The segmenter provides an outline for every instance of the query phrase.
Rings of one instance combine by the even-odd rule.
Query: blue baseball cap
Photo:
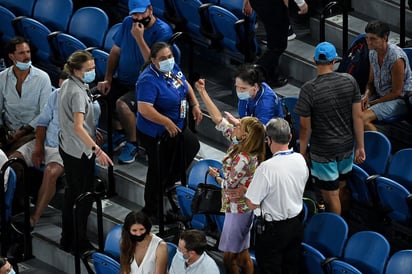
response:
[[[151,4],[150,0],[129,0],[129,4],[128,2],[129,8],[129,15],[131,15],[134,13],[142,13],[146,11],[146,10]]]
[[[334,60],[338,57],[336,50],[336,49],[333,44],[332,44],[328,42],[322,42],[317,45],[315,50],[315,54],[314,58],[316,62],[322,63],[326,63],[330,62]]]

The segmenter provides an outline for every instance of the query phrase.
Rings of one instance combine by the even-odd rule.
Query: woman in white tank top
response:
[[[168,252],[167,245],[162,239],[150,232],[152,224],[147,216],[142,212],[136,212],[132,211],[126,216],[122,230],[122,236],[120,245],[121,253],[120,261],[121,269],[121,274],[165,274],[167,270]]]

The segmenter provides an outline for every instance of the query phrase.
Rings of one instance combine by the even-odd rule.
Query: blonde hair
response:
[[[247,133],[247,137],[241,141],[237,146],[236,144],[230,156],[230,157],[234,157],[237,153],[243,152],[253,154],[258,156],[259,163],[265,161],[265,151],[266,149],[264,139],[265,141],[265,129],[262,123],[255,117],[251,117],[247,116],[242,118],[240,124],[241,128]]]
[[[90,60],[94,60],[94,59],[93,55],[89,52],[85,50],[78,50],[71,54],[68,59],[64,66],[63,70],[66,72],[70,75],[74,75],[74,71],[75,69],[80,70],[82,69],[84,63],[85,63]]]

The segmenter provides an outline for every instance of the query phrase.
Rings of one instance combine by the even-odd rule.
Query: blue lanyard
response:
[[[273,157],[278,156],[290,155],[294,153],[293,149],[291,149],[287,151],[279,151],[273,154]]]
[[[246,116],[250,116],[254,117],[255,113],[255,111],[256,107],[263,95],[265,91],[264,87],[263,89],[262,87],[262,92],[258,99],[256,101],[253,107],[253,111],[249,112],[249,100],[247,101],[246,108]]]

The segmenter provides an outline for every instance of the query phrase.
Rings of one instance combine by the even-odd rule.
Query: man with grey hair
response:
[[[261,217],[256,228],[257,233],[255,251],[257,261],[261,273],[271,273],[296,274],[300,272],[300,246],[303,239],[303,225],[299,219],[299,215],[303,207],[303,194],[309,175],[309,171],[304,158],[301,154],[293,152],[288,146],[291,136],[291,131],[288,122],[281,118],[274,118],[267,123],[266,128],[268,146],[273,154],[272,158],[265,161],[256,169],[253,179],[246,192],[245,196],[248,207],[254,210],[255,214]]]
[[[300,152],[307,160],[311,168],[311,174],[320,190],[325,201],[327,210],[341,215],[343,205],[344,210],[350,197],[346,187],[346,178],[351,174],[353,162],[360,163],[365,160],[363,121],[361,106],[361,96],[357,82],[350,74],[334,72],[334,66],[337,55],[334,45],[328,42],[323,42],[317,45],[314,58],[317,68],[317,77],[309,81],[302,86],[296,106],[295,111],[300,117],[300,128],[299,132]],[[310,139],[310,155],[307,149]],[[354,138],[356,142],[356,148],[354,151]]]

